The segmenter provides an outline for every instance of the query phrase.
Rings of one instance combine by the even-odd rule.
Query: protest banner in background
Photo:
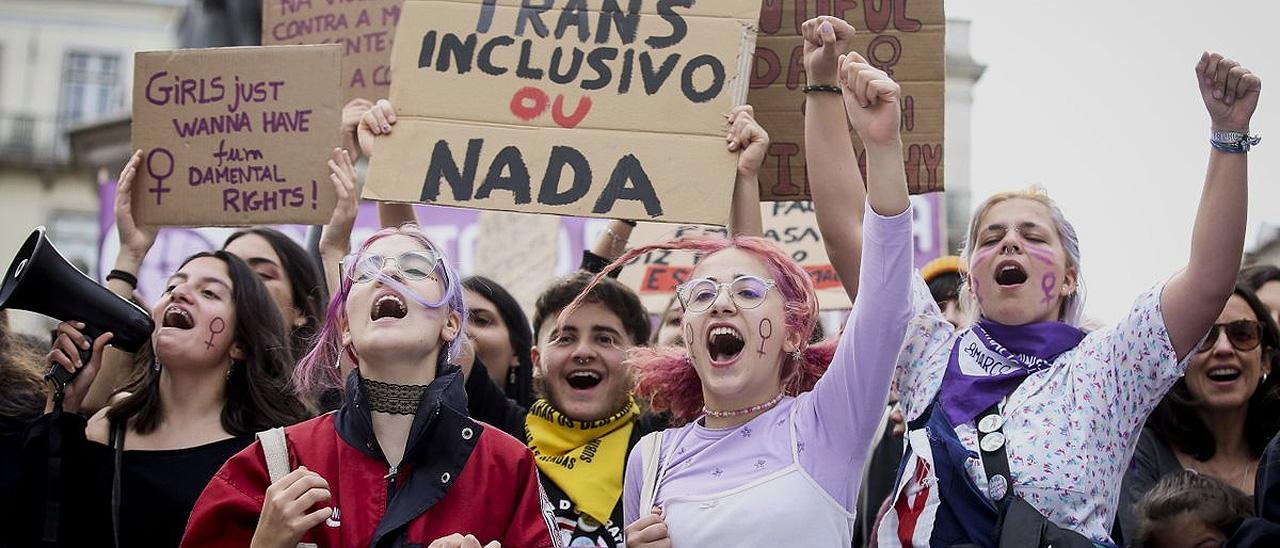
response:
[[[556,269],[562,222],[558,217],[497,211],[479,211],[478,229],[472,273],[487,277],[499,283],[513,295],[525,311],[533,311],[538,297],[558,275]]]
[[[416,215],[424,232],[445,254],[461,275],[484,274],[497,280],[523,274],[517,270],[495,278],[491,269],[493,262],[481,256],[486,238],[483,215],[531,217],[552,222],[557,236],[549,250],[554,258],[550,272],[536,274],[549,280],[576,270],[580,264],[583,248],[591,246],[608,225],[608,219],[538,216],[434,206],[414,206]],[[186,257],[198,252],[218,249],[236,229],[223,227],[167,227],[160,230],[156,241],[137,274],[139,279],[138,292],[150,303],[160,296],[169,277]],[[96,263],[91,256],[86,260],[95,263],[98,280],[112,269],[119,250],[113,208],[116,184],[112,179],[99,185],[99,239]],[[353,250],[381,227],[375,203],[361,202],[351,238]],[[307,248],[307,225],[271,225]],[[532,302],[546,285],[524,295],[513,293],[519,302]],[[512,257],[524,252],[508,246],[500,251]]]
[[[696,3],[673,0],[591,3],[569,0],[548,1],[535,8],[514,0],[411,0],[404,3],[392,58],[394,81],[390,95],[399,119],[394,132],[379,142],[363,197],[377,200],[432,203],[486,209],[714,224],[727,222],[737,155],[726,151],[724,114],[745,100],[749,67],[755,44],[759,0],[721,0]]]
[[[337,85],[340,49],[338,45],[311,45],[138,52],[135,57],[132,148],[144,150],[132,196],[135,217],[141,224],[179,226],[221,226],[280,223],[324,224],[329,218],[336,202],[326,163],[333,148],[340,146],[340,111]]]
[[[264,0],[263,5],[262,45],[339,44],[343,50],[341,79],[339,84],[343,103],[355,98],[374,100],[387,97],[390,89],[390,60],[395,28],[404,0]]]
[[[811,201],[776,202],[760,204],[765,238],[770,239],[808,272],[814,281],[821,309],[825,311],[851,308],[851,303],[827,255]],[[648,310],[659,315],[665,309],[678,285],[688,280],[696,261],[690,252],[664,250],[645,254],[622,270],[619,279],[626,285],[636,290]],[[940,256],[945,242],[941,239],[940,194],[913,197],[914,262],[917,268]],[[718,227],[687,225],[677,227],[652,223],[639,223],[629,240],[633,247],[690,235],[726,236],[726,229]]]
[[[759,21],[760,34],[752,66],[749,101],[754,107],[757,119],[771,136],[771,145],[760,175],[762,200],[793,200],[809,198],[803,150],[803,86],[807,83],[803,60],[803,40],[799,34],[802,22],[819,15],[831,15],[846,20],[857,29],[851,46],[874,66],[886,72],[902,86],[902,134],[904,145],[904,160],[909,189],[914,194],[943,190],[943,148],[945,89],[945,17],[941,0],[763,0]],[[860,163],[865,172],[865,154],[855,132],[853,139]]]

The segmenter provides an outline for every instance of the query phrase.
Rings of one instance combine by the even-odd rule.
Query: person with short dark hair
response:
[[[1136,527],[1134,539],[1136,545],[1152,548],[1216,548],[1222,546],[1234,533],[1244,520],[1252,515],[1249,498],[1237,489],[1217,479],[1187,469],[1164,476],[1140,499],[1135,507]]]
[[[1280,382],[1269,376],[1280,359],[1280,334],[1266,307],[1247,286],[1238,284],[1207,338],[1197,348],[1185,373],[1159,403],[1149,418],[1137,444],[1132,463],[1124,477],[1117,517],[1118,533],[1112,535],[1138,547],[1135,503],[1162,477],[1186,469],[1213,477],[1248,495],[1252,495],[1260,457],[1266,445],[1280,428]]]
[[[526,441],[537,455],[542,484],[552,504],[561,537],[568,542],[591,540],[592,545],[622,546],[620,493],[625,456],[643,435],[665,426],[665,418],[642,412],[631,396],[632,380],[623,360],[629,348],[647,344],[651,329],[646,311],[635,292],[609,277],[588,296],[591,304],[569,316],[562,327],[556,326],[559,316],[591,279],[591,273],[578,272],[556,280],[537,298],[533,323],[536,340],[530,353],[534,369],[534,392],[537,398],[529,409],[504,396],[498,385],[486,376],[473,373],[467,383],[469,403],[474,415]],[[593,444],[592,454],[583,456],[583,451]],[[608,487],[616,481],[617,493]]]

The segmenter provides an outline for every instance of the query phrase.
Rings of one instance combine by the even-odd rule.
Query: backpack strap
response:
[[[657,431],[644,436],[639,443],[637,449],[641,451],[643,468],[642,468],[644,481],[640,496],[640,502],[639,515],[646,515],[654,505],[657,485],[659,479],[661,450],[663,437],[663,431]]]
[[[283,427],[278,427],[259,432],[256,435],[262,446],[270,479],[270,483],[274,483],[291,471],[286,437]]]

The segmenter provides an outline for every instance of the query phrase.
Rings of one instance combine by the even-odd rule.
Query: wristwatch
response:
[[[1247,153],[1254,146],[1260,143],[1261,138],[1257,136],[1252,136],[1247,133],[1232,131],[1219,131],[1215,130],[1211,134],[1210,142],[1212,147],[1223,152],[1234,153]]]

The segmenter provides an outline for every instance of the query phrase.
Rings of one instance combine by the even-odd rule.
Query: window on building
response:
[[[123,85],[120,55],[113,53],[101,53],[78,51],[68,51],[65,56],[61,81],[61,91],[58,124],[60,147],[66,147],[65,131],[78,124],[91,122],[118,113],[123,107]]]

